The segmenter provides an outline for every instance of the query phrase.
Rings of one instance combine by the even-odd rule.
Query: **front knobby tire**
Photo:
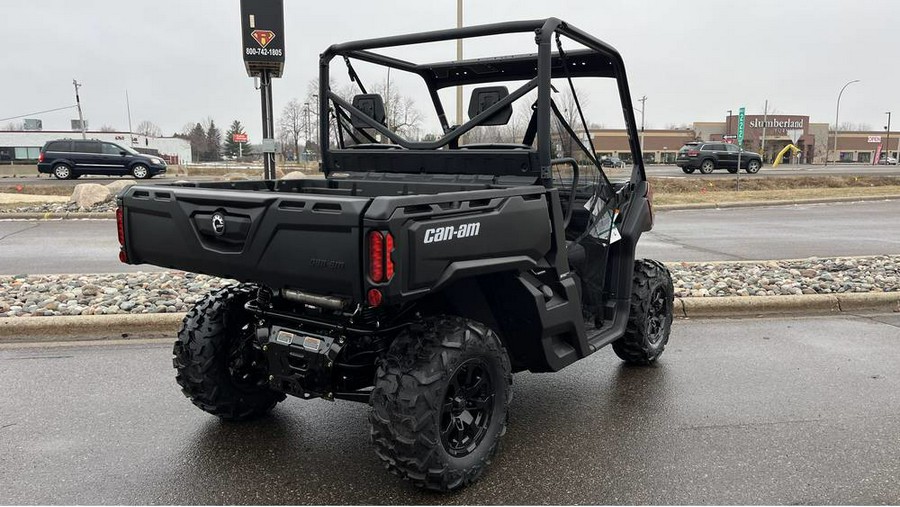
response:
[[[177,371],[176,380],[185,395],[199,408],[223,419],[236,421],[253,419],[268,414],[285,395],[268,388],[264,356],[253,345],[255,330],[251,323],[251,315],[244,308],[244,303],[254,296],[253,288],[245,285],[227,287],[207,295],[186,315],[173,350],[173,364]]]
[[[631,298],[631,308],[624,336],[613,343],[613,349],[618,357],[627,363],[636,364],[650,364],[659,358],[668,342],[673,318],[674,286],[668,269],[661,263],[654,260],[640,259],[635,261],[635,265]]]
[[[377,454],[390,472],[420,487],[438,491],[456,490],[476,481],[490,462],[506,429],[508,409],[511,398],[511,365],[506,351],[496,333],[480,323],[454,316],[442,316],[426,320],[419,328],[406,330],[397,337],[386,354],[379,360],[374,388],[370,400],[372,407],[370,417],[371,439]]]

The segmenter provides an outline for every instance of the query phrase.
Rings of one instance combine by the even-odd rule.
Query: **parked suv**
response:
[[[129,174],[138,179],[144,179],[167,172],[165,160],[155,156],[141,154],[131,148],[110,142],[95,140],[81,140],[61,139],[47,142],[42,148],[39,157],[38,169],[39,173],[53,174],[57,179],[73,179],[85,174],[120,175]]]
[[[679,151],[676,160],[676,165],[682,168],[683,172],[690,174],[699,169],[702,174],[710,174],[716,169],[726,168],[730,173],[738,173],[738,159],[740,155],[740,165],[748,174],[756,174],[762,166],[762,160],[760,155],[756,153],[742,150],[736,145],[720,142],[688,142]]]

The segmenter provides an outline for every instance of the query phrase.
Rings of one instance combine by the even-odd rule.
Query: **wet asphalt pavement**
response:
[[[656,213],[654,229],[642,236],[637,248],[637,256],[667,261],[755,260],[839,256],[900,254],[900,220],[890,219],[900,214],[900,200],[745,208],[666,211]],[[124,265],[119,260],[114,220],[72,220],[30,221],[0,220],[0,250],[3,260],[0,264],[0,274],[94,273],[138,271],[157,271],[161,269],[150,265]]]
[[[438,495],[419,491],[384,472],[368,443],[365,404],[287,399],[264,422],[225,424],[191,406],[174,383],[170,343],[40,347],[0,346],[0,504],[68,503],[283,504],[332,503],[488,504],[501,503],[664,503],[867,504],[900,502],[900,314],[878,316],[676,322],[669,347],[655,368],[624,367],[608,348],[555,374],[516,374],[509,429],[498,457],[480,482],[458,494]]]

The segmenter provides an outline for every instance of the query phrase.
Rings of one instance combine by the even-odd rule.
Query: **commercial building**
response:
[[[179,164],[192,162],[192,158],[190,142],[184,139],[171,137],[153,137],[125,132],[109,132],[89,131],[85,133],[87,138],[113,142],[125,146],[129,146],[138,151],[159,156],[169,164]],[[42,146],[47,142],[58,139],[81,139],[81,133],[70,131],[0,131],[0,164],[29,164],[36,163]]]
[[[835,149],[835,134],[829,130],[829,123],[811,123],[808,115],[746,115],[743,147],[747,150],[761,153],[766,163],[772,163],[779,152],[791,142],[800,149],[799,157],[784,156],[783,163],[806,163],[823,164],[827,153],[829,161],[873,163],[880,145],[883,156],[889,155],[896,158],[900,149],[900,133],[879,131],[843,131],[837,133],[837,148]],[[730,115],[720,122],[695,122],[690,128],[676,129],[646,129],[643,134],[644,163],[652,164],[656,163],[669,164],[674,163],[679,148],[686,142],[699,140],[706,141],[732,141],[738,130],[738,115]],[[601,155],[617,156],[629,163],[631,158],[625,129],[591,129],[595,150]]]

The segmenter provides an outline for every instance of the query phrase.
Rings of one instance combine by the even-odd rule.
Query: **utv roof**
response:
[[[534,77],[538,59],[538,53],[419,64],[380,54],[369,50],[415,44],[514,33],[535,32],[535,41],[539,43],[550,43],[553,33],[559,33],[590,48],[566,51],[565,55],[570,77],[616,77],[624,66],[618,52],[611,46],[556,18],[499,23],[362,40],[333,45],[320,56],[324,60],[329,60],[335,56],[341,56],[383,65],[419,74],[436,89],[463,84],[473,84],[502,81],[528,80]],[[561,57],[556,53],[552,53],[552,78],[565,78],[566,74]]]

